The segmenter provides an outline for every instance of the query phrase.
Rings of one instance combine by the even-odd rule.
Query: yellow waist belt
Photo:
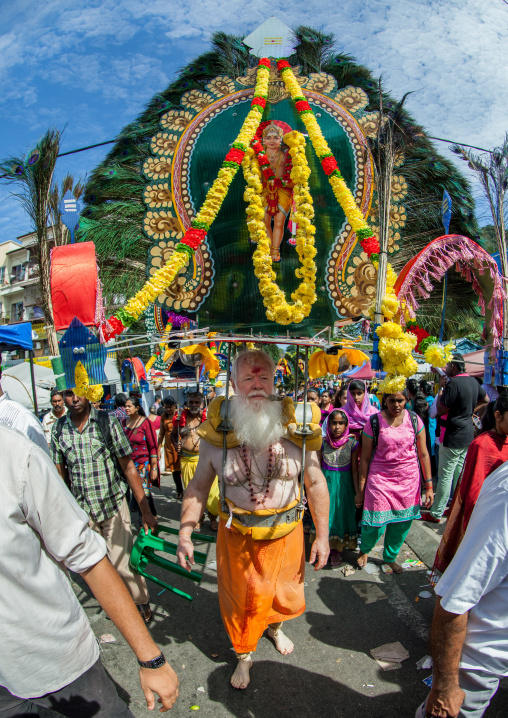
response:
[[[218,509],[219,517],[225,521],[227,530],[233,525],[242,535],[251,534],[254,540],[268,540],[280,538],[290,533],[294,530],[303,518],[303,512],[297,508],[300,499],[295,500],[282,509],[262,509],[250,512],[237,506],[227,498],[225,500],[229,509],[229,514],[225,513],[219,505]]]
[[[184,450],[182,450],[180,455],[180,459],[183,460],[194,463],[197,463],[199,460],[199,452],[191,452]]]

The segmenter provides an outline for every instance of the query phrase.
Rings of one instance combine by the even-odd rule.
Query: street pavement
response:
[[[369,563],[371,574],[361,569],[346,577],[341,569],[355,563],[355,553],[345,552],[346,562],[338,569],[327,568],[316,573],[308,564],[305,581],[307,609],[303,616],[285,624],[285,632],[295,643],[295,650],[290,656],[280,656],[267,636],[261,638],[254,659],[251,685],[244,691],[234,690],[228,683],[236,662],[220,617],[216,580],[215,544],[202,543],[198,548],[209,553],[200,585],[154,568],[153,572],[194,597],[192,602],[154,584],[149,584],[154,617],[149,630],[180,678],[180,697],[170,715],[189,716],[198,711],[201,718],[341,718],[410,718],[429,692],[423,680],[431,675],[431,670],[418,670],[416,663],[429,652],[428,635],[435,601],[428,574],[439,537],[433,529],[414,521],[412,531],[400,554],[400,561],[422,559],[427,562],[408,569],[401,575],[382,573],[382,548],[377,546]],[[136,659],[116,627],[108,620],[83,582],[78,577],[73,584],[97,637],[112,634],[116,642],[101,644],[103,664],[136,718],[149,715],[139,683]],[[163,490],[153,492],[161,523],[177,527],[181,503],[174,498],[174,488],[170,477],[163,477]],[[369,653],[372,648],[399,641],[410,654],[397,670],[383,670]],[[505,718],[508,713],[508,686],[502,684],[486,715],[490,718]],[[211,534],[207,520],[202,532]],[[421,592],[431,592],[431,598],[420,597]]]

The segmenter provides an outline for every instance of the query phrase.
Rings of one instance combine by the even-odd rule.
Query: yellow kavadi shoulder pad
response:
[[[217,397],[210,403],[207,413],[207,420],[201,424],[197,432],[200,437],[212,445],[221,448],[223,447],[223,432],[219,430],[220,423],[225,420],[225,397]],[[285,438],[301,448],[303,444],[303,437],[298,434],[303,418],[303,404],[294,405],[293,401],[286,396],[282,401],[282,422],[286,431]],[[306,420],[307,426],[313,433],[306,436],[306,449],[310,451],[316,451],[320,449],[322,443],[320,422],[321,414],[318,405],[310,401],[307,405]],[[229,430],[226,435],[226,445],[228,449],[239,446],[239,442],[234,432]],[[234,403],[234,395],[229,401]]]

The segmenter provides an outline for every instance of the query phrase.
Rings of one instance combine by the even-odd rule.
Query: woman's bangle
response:
[[[432,485],[433,484],[432,480],[427,480],[426,478],[425,483],[427,486],[429,485]]]
[[[184,531],[180,531],[179,530],[178,535],[191,536],[192,534],[192,532],[188,533]]]

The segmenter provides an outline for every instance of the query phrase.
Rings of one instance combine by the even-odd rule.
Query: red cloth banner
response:
[[[55,327],[57,331],[66,330],[75,316],[85,325],[90,326],[95,325],[97,289],[98,283],[97,268],[94,242],[85,242],[55,247],[51,253],[51,290]]]

